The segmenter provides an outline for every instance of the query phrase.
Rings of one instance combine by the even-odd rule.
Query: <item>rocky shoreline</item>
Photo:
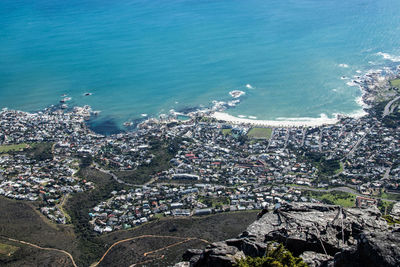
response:
[[[210,116],[218,120],[232,123],[276,127],[316,127],[324,125],[332,125],[337,123],[341,117],[351,117],[358,118],[367,115],[370,108],[376,104],[379,99],[391,99],[394,95],[386,91],[388,85],[390,80],[398,76],[400,68],[398,66],[394,68],[385,67],[384,69],[375,70],[371,70],[360,76],[354,76],[352,80],[347,83],[351,86],[358,86],[361,92],[361,97],[357,98],[356,101],[361,107],[360,111],[350,114],[333,114],[334,118],[330,118],[323,113],[319,118],[291,118],[270,120],[245,119],[247,118],[236,117],[224,112],[226,108],[225,106],[221,104],[213,107]]]

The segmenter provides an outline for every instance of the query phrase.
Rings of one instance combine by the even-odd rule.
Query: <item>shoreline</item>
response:
[[[227,113],[221,112],[215,112],[211,114],[211,117],[221,121],[225,121],[230,123],[245,124],[249,124],[258,126],[281,127],[315,127],[323,125],[331,125],[335,124],[340,120],[337,118],[329,118],[323,115],[319,118],[297,118],[281,120],[262,120],[236,117]]]
[[[369,114],[368,110],[371,108],[376,101],[378,91],[387,86],[390,80],[399,76],[400,65],[392,68],[385,67],[384,70],[370,70],[361,76],[354,76],[350,83],[359,88],[361,92],[361,96],[356,97],[355,101],[361,108],[348,114],[337,113],[333,114],[334,118],[330,118],[325,114],[321,114],[319,118],[317,117],[281,118],[283,119],[278,118],[274,120],[268,120],[245,118],[237,117],[224,112],[224,110],[216,110],[211,109],[210,117],[222,121],[235,124],[243,124],[268,127],[317,127],[327,125],[333,125],[338,123],[341,118],[353,118],[358,119]]]
[[[223,121],[228,123],[266,127],[317,127],[327,125],[335,125],[343,118],[353,118],[358,119],[368,115],[370,109],[382,95],[378,95],[388,86],[390,80],[400,76],[400,65],[389,67],[383,67],[383,69],[371,69],[362,74],[353,76],[349,86],[358,87],[361,92],[361,96],[357,96],[355,101],[361,108],[348,114],[342,113],[334,113],[329,117],[323,113],[318,117],[288,117],[265,120],[250,116],[246,117],[236,116],[230,114],[226,112],[227,109],[235,107],[241,101],[240,96],[246,94],[242,91],[231,91],[230,94],[233,92],[241,92],[239,96],[232,96],[235,100],[227,101],[212,101],[213,106],[185,113],[186,112],[177,112],[171,108],[169,116],[166,114],[162,114],[158,117],[160,118],[149,116],[136,119],[135,126],[128,129],[113,125],[118,132],[126,132],[135,131],[140,125],[149,121],[167,122],[173,120],[179,120],[176,116],[186,116],[193,119],[197,117],[210,117],[219,121]],[[75,106],[68,109],[75,110],[86,118],[85,124],[95,133],[105,135],[111,135],[116,133],[100,131],[89,122],[99,117],[93,115],[90,106],[86,105],[82,107]],[[59,105],[52,105],[42,110],[53,109],[59,109]],[[42,111],[28,112],[21,110],[16,111],[31,113],[36,113]],[[385,98],[391,97],[386,95]],[[5,106],[2,110],[7,109]],[[165,115],[164,119],[161,115]]]

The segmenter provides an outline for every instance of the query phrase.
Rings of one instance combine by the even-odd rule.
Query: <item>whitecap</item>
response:
[[[248,116],[242,115],[238,115],[239,118],[246,118]]]
[[[144,113],[140,115],[143,117],[147,117],[149,115]]]
[[[338,64],[339,67],[345,68],[349,68],[349,65],[344,63]]]
[[[397,56],[391,55],[387,53],[382,52],[378,52],[377,55],[382,56],[385,60],[389,60],[393,62],[400,62],[400,56]]]
[[[255,116],[248,116],[249,119],[257,119],[257,117]]]
[[[228,106],[233,107],[237,105],[239,102],[240,104],[240,100],[238,99],[230,101],[227,103]]]
[[[246,84],[246,88],[250,89],[254,89],[253,88],[250,84]]]

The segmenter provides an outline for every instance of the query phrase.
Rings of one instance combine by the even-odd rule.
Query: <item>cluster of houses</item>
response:
[[[24,144],[21,150],[7,150],[0,154],[0,195],[10,198],[19,200],[42,201],[41,210],[49,219],[59,223],[67,223],[66,215],[56,206],[64,195],[92,189],[94,185],[75,176],[79,167],[78,160],[71,156],[76,145],[68,146],[68,153],[61,153],[63,145],[68,140],[77,140],[77,136],[82,136],[83,140],[90,137],[91,133],[85,125],[83,116],[79,114],[79,110],[67,114],[59,110],[53,111],[49,109],[34,114],[4,109],[0,114],[0,145],[4,148],[16,144]],[[37,145],[44,142],[51,144],[47,148],[52,157],[42,159],[35,156],[33,152]]]
[[[154,156],[149,150],[151,147],[149,143],[150,136],[148,131],[139,131],[135,132],[121,133],[109,138],[106,138],[106,141],[96,155],[96,157],[101,165],[110,168],[120,170],[133,170],[144,164],[150,164]]]
[[[174,127],[174,131],[168,131],[170,135],[180,136],[184,136],[185,140],[180,143],[179,148],[175,156],[171,161],[171,169],[161,172],[157,177],[159,181],[191,180],[206,183],[212,183],[230,185],[236,185],[273,180],[286,180],[291,183],[297,179],[301,182],[307,183],[314,174],[316,170],[309,162],[304,161],[294,153],[290,153],[287,149],[277,147],[276,149],[268,148],[269,140],[256,140],[253,142],[240,142],[240,136],[246,136],[247,132],[249,128],[220,123],[206,123],[188,124],[180,124]],[[225,134],[222,129],[228,128],[232,128],[231,132],[235,132],[238,134]],[[296,176],[292,174],[296,172]]]
[[[318,187],[344,185],[348,184],[359,186],[359,190],[363,193],[369,194],[365,188],[378,192],[380,190],[399,190],[399,162],[400,148],[399,144],[400,136],[396,129],[386,127],[377,119],[370,116],[359,118],[342,118],[336,125],[304,128],[274,128],[270,139],[251,140],[244,143],[240,141],[240,136],[246,136],[248,129],[248,125],[231,125],[217,122],[199,123],[180,123],[171,129],[164,125],[165,131],[171,137],[186,137],[180,144],[179,150],[171,161],[171,168],[158,174],[157,178],[161,182],[181,180],[190,180],[205,183],[211,183],[229,185],[237,185],[251,183],[266,183],[273,182],[305,185]],[[307,152],[318,153],[320,158],[337,160],[340,164],[336,174],[323,183],[318,180],[320,173],[317,162],[304,156]],[[229,128],[234,130],[236,134],[225,134],[223,130]]]
[[[161,216],[200,216],[223,212],[241,211],[259,209],[273,206],[277,203],[281,203],[293,201],[301,201],[306,202],[308,201],[319,202],[315,199],[306,197],[301,190],[284,186],[270,186],[256,187],[252,185],[237,187],[228,187],[220,185],[206,184],[181,185],[173,184],[157,184],[137,188],[133,188],[129,190],[113,191],[112,197],[98,204],[90,211],[89,215],[95,231],[101,233],[122,229],[128,229],[134,226],[142,224]]]
[[[142,186],[132,185],[131,189],[114,192],[91,210],[90,215],[96,232],[105,232],[140,224],[159,216],[186,216],[208,214],[216,212],[255,209],[278,202],[287,201],[315,201],[303,195],[301,191],[285,186],[293,184],[311,187],[341,186],[350,185],[364,195],[378,195],[385,191],[400,192],[400,128],[387,127],[374,112],[359,118],[342,117],[337,124],[317,127],[271,127],[271,136],[257,139],[248,134],[253,126],[246,124],[232,124],[198,116],[186,121],[158,120],[150,119],[142,123],[136,131],[105,136],[92,132],[85,123],[89,108],[76,108],[70,111],[53,108],[34,113],[3,109],[0,113],[0,165],[0,194],[9,198],[42,202],[41,211],[52,220],[61,223],[67,223],[66,216],[59,205],[65,195],[92,189],[95,185],[76,175],[79,168],[79,157],[90,156],[97,166],[115,174],[150,164],[156,156],[155,141],[164,142],[178,140],[168,168],[149,177],[149,183]],[[336,171],[327,177],[321,170],[321,164],[308,156],[312,154],[326,160],[334,160],[340,163]],[[36,144],[51,143],[51,158],[39,159],[28,153]],[[3,149],[16,144],[25,144],[21,151]],[[369,205],[375,202],[360,198],[358,205]],[[390,112],[399,112],[398,103],[390,107]]]

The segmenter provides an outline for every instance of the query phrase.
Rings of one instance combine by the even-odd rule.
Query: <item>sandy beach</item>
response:
[[[297,118],[281,120],[257,120],[244,118],[240,118],[221,112],[215,112],[210,116],[218,120],[234,123],[243,124],[249,124],[261,126],[284,127],[310,127],[308,126],[314,127],[324,125],[329,125],[337,123],[339,121],[335,118],[329,118],[325,116],[321,116],[320,118]]]

